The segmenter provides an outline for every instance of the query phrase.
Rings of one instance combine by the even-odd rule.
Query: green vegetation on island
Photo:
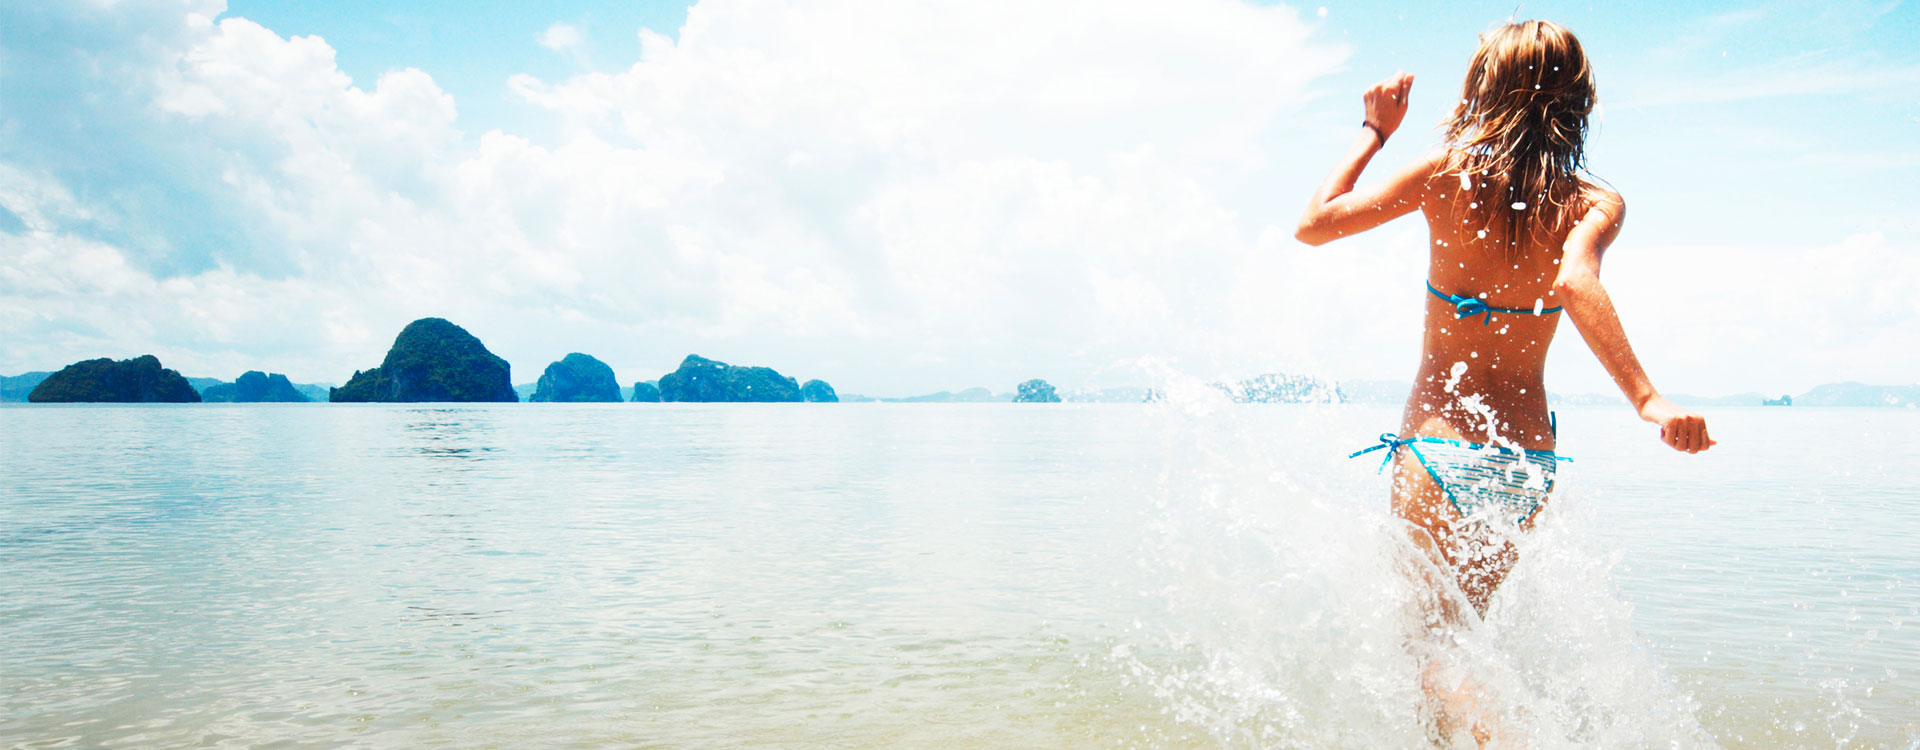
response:
[[[582,353],[569,353],[561,360],[550,364],[538,380],[530,402],[562,402],[569,403],[592,402],[621,402],[620,390],[613,369],[596,358]]]
[[[219,383],[200,389],[200,395],[205,402],[256,403],[304,403],[310,400],[308,396],[300,391],[285,375],[264,373],[260,371],[248,371],[232,383]]]
[[[422,318],[403,328],[380,366],[355,373],[345,386],[332,389],[329,400],[333,402],[515,402],[519,400],[510,381],[509,363],[490,352],[481,341],[457,325],[441,318]]]
[[[675,371],[661,377],[658,386],[662,402],[797,402],[803,399],[798,382],[770,368],[731,365],[690,354]]]
[[[440,318],[421,318],[403,328],[380,366],[355,373],[345,386],[293,383],[284,375],[251,370],[230,384],[215,378],[185,377],[161,366],[152,354],[117,362],[108,359],[86,360],[57,372],[37,371],[0,377],[0,402],[454,402],[813,402],[982,403],[1089,402],[1114,403],[1162,400],[1166,394],[1157,388],[1128,387],[1082,388],[1060,391],[1041,378],[1019,383],[1015,393],[997,393],[981,387],[904,397],[878,397],[838,392],[822,379],[799,382],[767,367],[735,366],[690,353],[675,371],[655,380],[636,382],[629,388],[619,386],[613,369],[593,356],[574,352],[548,366],[537,382],[510,386],[508,363],[459,326]],[[1331,380],[1280,373],[1267,373],[1232,382],[1206,384],[1239,403],[1333,403],[1399,405],[1411,388],[1405,381]],[[1920,385],[1873,385],[1851,381],[1819,385],[1801,395],[1750,392],[1711,397],[1676,394],[1669,397],[1681,405],[1714,408],[1760,406],[1920,408]],[[1618,393],[1574,394],[1551,392],[1547,397],[1553,406],[1619,406],[1625,402]]]
[[[1308,376],[1291,375],[1282,373],[1266,373],[1231,384],[1215,384],[1237,402],[1244,403],[1341,403],[1346,400],[1337,385]]]
[[[1053,386],[1043,379],[1031,379],[1019,384],[1013,401],[1017,403],[1048,403],[1061,401]]]
[[[42,380],[29,394],[28,400],[35,403],[70,403],[93,402],[126,403],[197,403],[203,399],[177,371],[164,368],[156,357],[150,354],[126,360],[116,361],[106,358],[81,361],[68,366]]]
[[[801,387],[800,392],[802,400],[806,402],[829,403],[836,403],[840,400],[832,387],[824,381],[817,379],[807,381]]]

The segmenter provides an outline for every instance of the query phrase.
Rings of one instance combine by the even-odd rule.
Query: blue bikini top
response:
[[[1483,325],[1490,325],[1492,314],[1497,313],[1521,315],[1536,315],[1541,316],[1562,311],[1563,307],[1557,306],[1538,310],[1495,307],[1478,298],[1444,293],[1435,287],[1429,280],[1426,284],[1427,290],[1434,296],[1453,305],[1456,313],[1456,319],[1464,319],[1477,315],[1483,315]]]

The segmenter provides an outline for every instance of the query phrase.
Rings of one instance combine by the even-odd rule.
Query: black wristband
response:
[[[1363,119],[1362,123],[1363,127],[1367,128],[1373,131],[1380,145],[1383,147],[1387,139],[1385,134],[1381,131],[1379,127],[1369,121]]]

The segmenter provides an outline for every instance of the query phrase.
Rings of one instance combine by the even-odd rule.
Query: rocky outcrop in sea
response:
[[[481,341],[457,325],[441,318],[425,318],[412,322],[401,331],[380,367],[356,372],[346,385],[330,390],[330,402],[518,402],[510,380],[509,363],[490,352]]]
[[[304,394],[283,374],[270,374],[259,371],[250,371],[243,374],[233,383],[222,383],[209,386],[201,390],[202,401],[210,402],[256,403],[263,402],[308,402],[309,398]]]
[[[661,391],[655,381],[641,381],[634,384],[630,402],[657,403],[662,401]]]
[[[1061,400],[1053,386],[1043,379],[1032,379],[1019,384],[1013,401],[1017,403],[1041,403],[1060,402]]]
[[[831,386],[823,380],[812,379],[802,385],[800,391],[801,399],[806,402],[835,403],[840,401],[839,397]]]
[[[770,368],[731,365],[690,354],[675,371],[660,378],[658,385],[662,402],[795,402],[803,400],[798,383]]]
[[[1227,393],[1237,402],[1246,403],[1343,403],[1345,399],[1339,388],[1334,384],[1313,377],[1275,373],[1266,373],[1231,384],[1215,384]]]
[[[93,402],[128,403],[196,403],[203,400],[182,375],[171,369],[164,368],[154,355],[145,355],[131,359],[116,361],[106,358],[81,361],[68,366],[44,379],[29,393],[28,400],[37,403],[70,403]]]
[[[561,360],[550,364],[536,383],[536,388],[529,402],[621,402],[620,390],[613,370],[598,359],[582,353],[570,353]]]

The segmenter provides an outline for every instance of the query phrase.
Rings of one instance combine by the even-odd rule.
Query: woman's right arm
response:
[[[1318,246],[1339,238],[1368,230],[1418,209],[1424,184],[1433,176],[1437,155],[1432,153],[1406,167],[1382,184],[1355,190],[1357,181],[1374,156],[1397,129],[1406,114],[1413,75],[1401,73],[1374,85],[1363,94],[1364,126],[1353,145],[1313,195],[1298,224],[1295,237],[1303,243]]]
[[[1692,453],[1704,451],[1716,443],[1709,436],[1704,418],[1667,400],[1657,392],[1633,352],[1609,296],[1599,278],[1601,256],[1619,233],[1626,208],[1618,195],[1609,192],[1593,206],[1568,235],[1553,292],[1588,345],[1644,420],[1660,425],[1662,441],[1677,450]]]

